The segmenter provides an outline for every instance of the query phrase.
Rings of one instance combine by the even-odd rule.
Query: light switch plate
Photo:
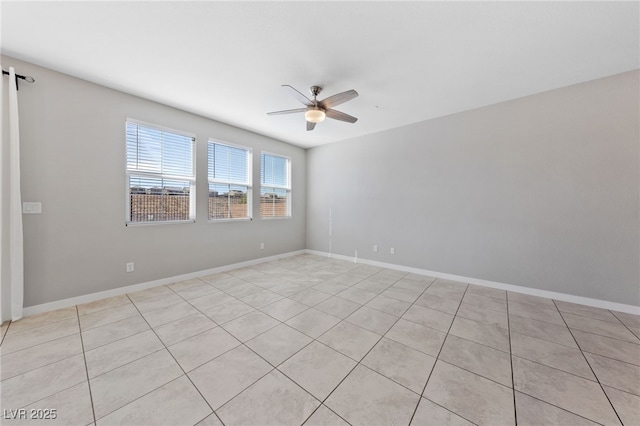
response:
[[[40,202],[23,202],[23,213],[26,214],[41,214],[42,212],[42,203]]]

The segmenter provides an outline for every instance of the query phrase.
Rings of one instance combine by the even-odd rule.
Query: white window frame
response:
[[[271,220],[284,219],[290,219],[292,215],[292,210],[291,169],[291,157],[284,155],[267,151],[261,151],[260,160],[260,198],[262,198],[262,187],[282,189],[286,190],[287,197],[286,214],[283,216],[264,216],[260,214],[261,219]],[[262,155],[268,155],[285,159],[286,161],[286,185],[270,185],[263,184],[262,179],[263,172],[262,171]],[[260,199],[260,203],[262,203],[262,199]]]
[[[139,226],[190,223],[195,223],[196,219],[196,153],[197,143],[195,134],[127,117],[125,123],[125,168],[126,172],[125,187],[126,202],[125,221],[125,226]],[[171,133],[191,138],[192,140],[192,176],[188,177],[159,173],[150,172],[132,171],[128,169],[127,149],[126,145],[127,141],[127,124],[129,123],[164,132]],[[149,178],[156,179],[182,180],[189,182],[189,219],[183,220],[153,221],[130,221],[131,213],[130,182],[131,177]]]
[[[253,150],[249,147],[212,138],[209,138],[207,146],[207,178],[208,182],[207,187],[207,216],[210,223],[245,221],[250,221],[253,217],[253,178],[252,180],[253,172]],[[216,144],[230,147],[247,151],[247,182],[229,181],[221,179],[212,179],[208,177],[209,167],[209,155],[208,157],[209,144]],[[218,184],[244,186],[247,186],[247,217],[237,218],[213,218],[209,217],[209,184]]]

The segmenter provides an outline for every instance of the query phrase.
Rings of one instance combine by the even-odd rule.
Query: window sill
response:
[[[226,218],[224,219],[210,219],[209,218],[208,223],[223,223],[242,222],[249,222],[253,220],[252,218]]]
[[[173,221],[165,221],[143,222],[126,222],[125,225],[127,227],[131,226],[134,227],[142,226],[163,225],[168,225],[187,224],[191,224],[195,223],[195,219],[189,219],[191,220]]]

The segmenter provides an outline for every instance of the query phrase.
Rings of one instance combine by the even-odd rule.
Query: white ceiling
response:
[[[640,10],[637,2],[328,2],[1,2],[1,49],[4,54],[304,147],[321,145],[639,68]],[[326,120],[307,133],[303,115],[267,116],[265,112],[302,107],[279,86],[288,83],[306,94],[313,83],[325,87],[319,99],[349,89],[356,89],[361,96],[336,108],[359,118],[355,124]]]

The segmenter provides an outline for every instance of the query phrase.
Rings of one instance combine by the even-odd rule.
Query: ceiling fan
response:
[[[290,85],[282,85],[290,94],[307,107],[303,108],[278,111],[266,113],[269,115],[278,115],[304,112],[307,123],[307,131],[312,131],[315,127],[316,123],[322,122],[326,117],[350,123],[355,123],[358,118],[331,108],[346,102],[358,96],[358,93],[354,90],[345,91],[329,97],[321,101],[317,100],[317,95],[322,91],[322,87],[318,86],[311,86],[310,91],[313,96],[313,101]]]

